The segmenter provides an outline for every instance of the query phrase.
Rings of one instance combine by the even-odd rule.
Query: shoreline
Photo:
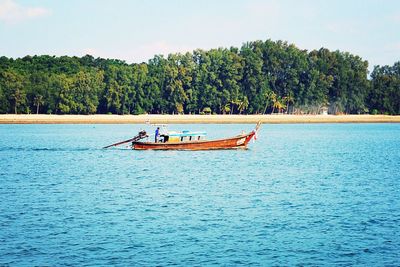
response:
[[[284,114],[264,115],[67,115],[23,114],[19,115],[11,114],[0,114],[0,124],[143,124],[147,123],[156,124],[253,124],[258,122],[274,124],[316,123],[400,123],[400,116],[382,115],[288,115]]]

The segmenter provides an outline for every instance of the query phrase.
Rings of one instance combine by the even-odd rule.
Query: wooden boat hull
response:
[[[229,149],[246,149],[248,144],[255,134],[255,131],[249,132],[251,133],[236,136],[230,138],[213,140],[191,141],[171,143],[140,142],[140,141],[132,143],[132,149],[137,150],[206,150]]]

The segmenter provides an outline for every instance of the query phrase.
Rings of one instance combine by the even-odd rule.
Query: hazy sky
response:
[[[244,42],[258,40],[284,40],[294,44],[300,48],[310,50],[325,47],[331,50],[338,49],[356,54],[369,61],[371,65],[392,64],[400,59],[400,0],[206,0],[24,0],[0,0],[0,55],[11,57],[40,54],[80,56],[88,54],[98,57],[123,59],[130,63],[146,61],[156,54],[191,51],[198,48],[205,49],[234,46],[240,47]]]

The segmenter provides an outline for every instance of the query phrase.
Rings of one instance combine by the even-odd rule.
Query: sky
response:
[[[98,57],[122,59],[129,63],[146,62],[157,54],[167,55],[171,53],[192,51],[196,49],[208,49],[222,47],[239,47],[245,42],[259,40],[282,40],[294,44],[301,49],[313,50],[323,47],[333,50],[339,50],[358,55],[369,62],[371,70],[374,65],[391,65],[400,59],[400,0],[205,0],[35,0],[0,0],[0,55],[14,58],[32,55],[81,56],[88,54]]]

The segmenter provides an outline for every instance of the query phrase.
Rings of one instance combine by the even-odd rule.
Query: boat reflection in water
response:
[[[258,123],[253,131],[247,133],[243,133],[233,137],[210,140],[206,140],[206,132],[200,132],[184,131],[180,132],[172,131],[167,131],[165,125],[162,125],[162,129],[160,135],[155,137],[154,142],[148,141],[149,135],[144,131],[139,132],[138,135],[130,139],[104,147],[106,148],[132,142],[131,149],[138,150],[205,150],[228,149],[246,149],[251,139],[256,139],[258,130],[262,124]]]

